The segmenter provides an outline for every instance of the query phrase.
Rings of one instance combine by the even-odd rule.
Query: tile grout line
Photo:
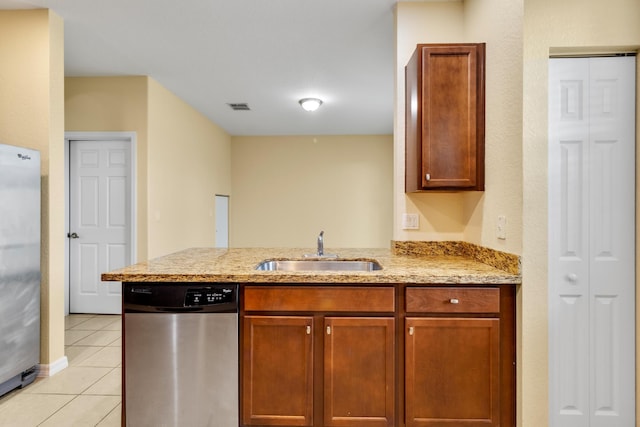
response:
[[[38,426],[40,426],[44,424],[45,423],[57,413],[68,405],[75,400],[76,400],[79,395],[73,395],[75,396],[64,405],[59,408],[50,414],[50,415],[37,425]],[[61,393],[56,393],[59,394]]]
[[[106,419],[117,409],[120,404],[118,404],[102,418],[99,421],[96,425],[96,426],[103,422]]]

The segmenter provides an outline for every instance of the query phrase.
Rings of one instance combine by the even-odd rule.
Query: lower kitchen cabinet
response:
[[[404,344],[405,378],[405,422],[407,427],[511,427],[515,425],[515,329],[514,286],[496,287],[407,287]]]
[[[244,290],[244,310],[241,342],[242,362],[241,412],[243,426],[380,427],[395,427],[396,388],[395,329],[395,290],[391,287],[273,287],[246,286]]]
[[[245,316],[244,321],[243,352],[243,424],[250,426],[341,426],[384,427],[393,425],[394,400],[394,318],[329,317],[318,319],[324,324],[319,328],[313,327],[313,317],[283,316]],[[316,329],[323,335],[323,349],[312,349]],[[323,423],[314,422],[314,405],[323,405]],[[323,384],[322,401],[318,395],[314,403],[314,384]],[[314,367],[322,367],[322,378],[314,378]]]
[[[422,286],[401,284],[396,287],[356,286],[279,286],[244,285],[241,315],[241,426],[360,427],[511,427],[515,425],[515,287],[510,285],[444,286]]]
[[[313,362],[312,317],[280,316],[245,316],[244,321],[242,347],[242,418],[244,425],[259,426],[313,426]]]
[[[500,352],[499,319],[449,318],[406,318],[407,334],[405,356],[405,381],[406,395],[405,399],[407,426],[499,426],[500,392]]]

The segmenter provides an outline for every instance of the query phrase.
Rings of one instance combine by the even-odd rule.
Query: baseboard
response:
[[[50,364],[38,364],[39,368],[38,377],[48,377],[52,376],[68,367],[68,360],[66,356],[64,356]]]

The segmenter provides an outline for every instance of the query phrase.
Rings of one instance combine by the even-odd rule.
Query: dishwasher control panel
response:
[[[235,301],[234,289],[230,288],[218,288],[216,289],[206,288],[200,289],[189,289],[186,291],[184,305],[185,307],[200,306],[219,304],[231,303]]]
[[[200,313],[223,312],[238,312],[238,285],[234,283],[206,283],[198,284],[186,282],[178,282],[130,283],[124,282],[123,287],[123,302],[125,312],[165,312],[172,313],[189,312]]]

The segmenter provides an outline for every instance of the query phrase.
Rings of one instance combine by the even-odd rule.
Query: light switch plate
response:
[[[497,219],[496,232],[496,237],[499,239],[506,240],[506,216],[502,215],[499,215]]]
[[[413,229],[419,229],[419,215],[417,214],[412,214],[404,213],[402,216],[402,228],[406,230]]]

